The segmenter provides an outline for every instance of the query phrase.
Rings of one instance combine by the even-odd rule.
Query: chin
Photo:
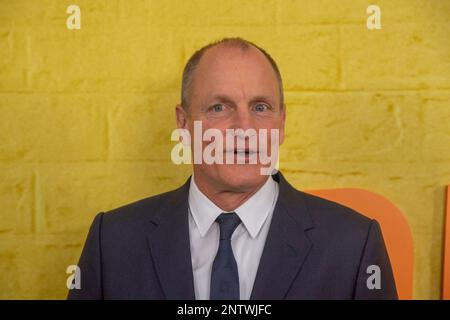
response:
[[[247,190],[251,190],[265,182],[267,178],[267,175],[261,175],[260,165],[253,165],[243,164],[241,165],[235,164],[233,165],[226,165],[218,169],[220,170],[219,175],[221,179],[225,184],[234,189],[243,191]]]

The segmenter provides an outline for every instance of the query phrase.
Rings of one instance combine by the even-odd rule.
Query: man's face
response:
[[[194,139],[194,121],[202,121],[202,133],[211,128],[219,129],[222,134],[224,143],[223,152],[224,162],[228,153],[233,153],[233,164],[226,163],[222,164],[194,164],[194,174],[214,188],[221,190],[240,192],[251,190],[260,185],[267,179],[267,175],[262,175],[260,170],[263,165],[259,161],[255,164],[248,164],[249,155],[242,154],[237,147],[237,137],[234,141],[234,149],[227,148],[225,136],[227,129],[254,129],[258,133],[260,129],[267,129],[267,151],[270,155],[270,135],[271,129],[279,129],[280,145],[284,138],[285,109],[280,104],[280,97],[279,86],[275,72],[266,57],[254,47],[244,50],[237,48],[219,45],[206,51],[195,69],[189,94],[189,105],[186,111],[177,106],[177,116],[178,126],[189,130]],[[238,157],[244,158],[247,163],[243,164],[236,164]],[[250,150],[249,138],[245,137],[245,148]],[[203,148],[212,141],[202,141]]]

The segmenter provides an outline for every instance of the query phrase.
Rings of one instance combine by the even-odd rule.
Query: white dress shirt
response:
[[[234,211],[242,221],[234,232],[231,239],[232,248],[237,264],[239,276],[240,300],[249,300],[264,246],[278,195],[278,183],[269,175],[267,181],[256,193]],[[212,267],[219,245],[219,238],[220,232],[218,224],[215,220],[223,211],[204,195],[198,188],[192,175],[190,184],[189,197],[189,226],[191,257],[192,261],[194,282],[195,296],[197,300],[204,300],[209,299]]]

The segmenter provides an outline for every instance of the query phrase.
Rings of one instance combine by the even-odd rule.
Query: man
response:
[[[284,103],[281,76],[275,62],[264,50],[249,42],[239,38],[230,38],[211,44],[197,51],[188,61],[183,74],[181,104],[176,107],[177,127],[193,134],[196,120],[202,124],[202,130],[216,129],[225,136],[228,129],[257,130],[276,130],[280,142],[267,138],[267,150],[255,149],[249,145],[250,136],[232,136],[244,141],[244,147],[224,147],[219,151],[233,160],[239,159],[245,162],[219,163],[194,162],[192,177],[179,189],[135,202],[95,217],[79,262],[81,273],[81,289],[71,289],[69,299],[396,299],[397,295],[389,259],[378,223],[338,204],[297,191],[288,183],[280,172],[271,175],[261,174],[264,165],[260,162],[250,163],[249,158],[265,151],[275,153],[277,144],[283,142],[286,111]],[[369,265],[380,271],[377,285],[370,282]],[[206,149],[206,142],[202,140],[202,150]]]

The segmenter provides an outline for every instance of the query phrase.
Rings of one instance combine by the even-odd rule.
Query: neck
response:
[[[262,187],[267,180],[262,181],[261,183],[257,185],[252,188],[244,190],[233,190],[232,188],[222,187],[217,187],[210,184],[206,182],[204,178],[199,175],[193,177],[196,185],[201,192],[210,200],[217,206],[224,211],[228,211],[229,212],[233,211],[248,200],[252,196]]]

